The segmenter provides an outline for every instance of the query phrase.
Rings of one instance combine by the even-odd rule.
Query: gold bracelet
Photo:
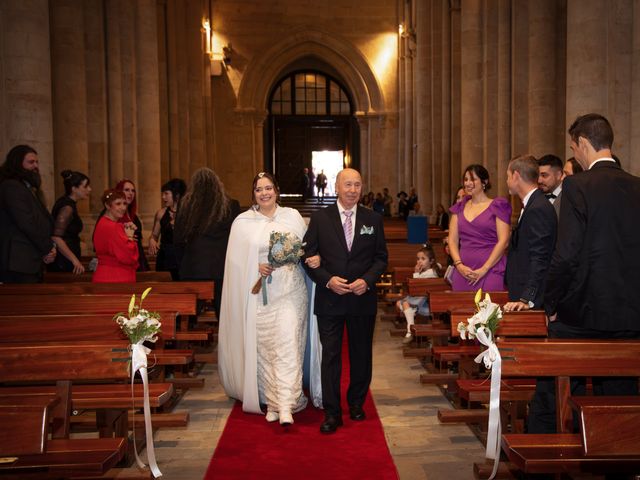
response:
[[[463,263],[462,262],[461,260],[460,260],[458,260],[454,262],[453,265],[456,266]]]

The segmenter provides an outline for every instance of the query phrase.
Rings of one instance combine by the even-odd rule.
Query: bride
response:
[[[254,207],[237,217],[232,225],[226,257],[220,319],[218,353],[220,379],[227,395],[242,401],[244,412],[263,413],[260,404],[267,406],[266,420],[270,422],[279,420],[282,425],[293,424],[293,414],[305,408],[308,400],[303,392],[303,367],[308,329],[308,293],[303,270],[298,261],[275,268],[268,262],[271,232],[294,234],[295,239],[301,242],[306,230],[305,222],[297,210],[277,205],[279,190],[274,177],[269,173],[260,172],[253,180]],[[319,354],[311,348],[311,395],[315,405],[320,407]],[[307,258],[308,265],[315,269],[320,263],[319,256]],[[252,288],[262,278],[260,293],[252,293]]]

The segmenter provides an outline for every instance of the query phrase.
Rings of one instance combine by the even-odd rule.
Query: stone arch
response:
[[[254,61],[250,63],[244,75],[239,89],[237,107],[239,111],[265,112],[270,89],[289,66],[301,58],[316,57],[339,72],[342,80],[352,96],[355,115],[371,115],[384,113],[384,98],[379,84],[366,59],[360,51],[349,42],[334,35],[315,30],[304,29],[296,32],[269,48]]]

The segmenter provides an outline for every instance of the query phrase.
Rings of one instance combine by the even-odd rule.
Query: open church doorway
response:
[[[344,166],[344,155],[342,150],[337,151],[312,151],[312,166],[313,178],[317,179],[319,174],[322,173],[327,178],[327,185],[324,192],[324,196],[336,196],[335,183],[337,174]],[[314,191],[316,196],[320,196],[319,188],[315,187]]]
[[[333,76],[314,70],[297,70],[282,76],[272,89],[269,101],[268,130],[266,128],[265,169],[274,173],[279,183],[281,192],[286,199],[292,196],[303,198],[304,183],[303,170],[306,168],[314,174],[312,182],[323,168],[328,181],[325,195],[329,196],[334,195],[335,176],[340,169],[347,167],[359,168],[359,126],[353,114],[353,105],[350,95],[341,82]],[[313,194],[317,195],[317,190],[313,184]]]

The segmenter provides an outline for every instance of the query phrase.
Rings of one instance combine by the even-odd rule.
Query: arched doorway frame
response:
[[[268,114],[267,105],[271,89],[290,65],[302,58],[314,56],[335,68],[351,95],[356,118],[360,127],[360,160],[362,172],[365,182],[370,183],[372,123],[385,115],[385,102],[381,87],[367,60],[357,47],[342,37],[315,29],[301,28],[255,57],[255,61],[250,62],[240,84],[236,112],[250,119],[252,126],[253,151],[252,158],[253,171],[257,171],[261,168],[264,156],[264,124]]]

